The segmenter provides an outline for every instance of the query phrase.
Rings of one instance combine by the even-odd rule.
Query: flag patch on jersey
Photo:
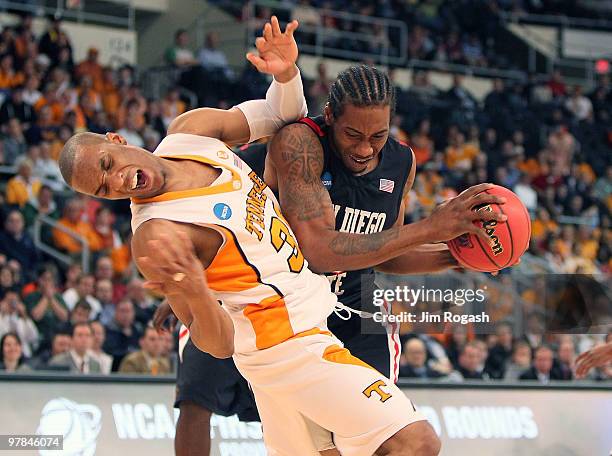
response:
[[[389,193],[392,193],[394,189],[394,182],[393,180],[385,179],[381,178],[379,182],[379,190]]]

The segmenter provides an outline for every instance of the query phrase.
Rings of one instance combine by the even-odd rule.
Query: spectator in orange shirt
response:
[[[117,87],[115,72],[110,68],[105,68],[103,72],[103,79],[101,91],[103,110],[110,116],[113,118],[118,109],[121,101]]]
[[[13,56],[10,54],[4,54],[0,59],[0,90],[9,90],[22,84],[26,81],[22,72],[16,72],[13,66]]]
[[[18,62],[16,63],[21,64],[28,56],[29,48],[32,44],[37,45],[35,39],[32,29],[32,15],[27,15],[22,17],[22,21],[17,30],[17,35],[14,40],[15,56]]]
[[[6,189],[6,202],[9,204],[14,204],[22,207],[30,200],[34,200],[38,193],[42,184],[39,178],[33,177],[32,173],[33,169],[33,164],[29,159],[25,159],[20,164],[18,168],[18,174],[9,180]]]
[[[106,252],[104,253],[110,253],[113,249],[121,246],[121,239],[118,232],[113,229],[114,215],[108,207],[101,206],[96,210],[94,228],[99,238],[100,248]]]
[[[68,229],[84,238],[92,251],[96,251],[100,249],[100,242],[92,225],[81,220],[83,209],[81,202],[76,199],[72,199],[66,205],[64,209],[64,215],[58,222],[61,226]],[[69,234],[57,228],[53,232],[54,243],[58,249],[73,254],[81,253],[82,249],[82,244],[75,238]]]
[[[103,87],[103,69],[98,60],[99,52],[97,48],[91,47],[88,51],[87,58],[78,64],[75,70],[77,79],[81,79],[85,76],[87,76],[91,79],[93,88],[100,93]]]
[[[130,116],[136,130],[140,131],[144,128],[145,122],[145,115],[147,108],[147,104],[146,100],[142,95],[138,86],[134,85],[130,87],[122,89],[122,97],[121,104],[116,113],[115,120],[116,129],[118,130],[126,126],[128,116]]]
[[[51,111],[51,123],[54,125],[58,125],[63,122],[64,114],[64,107],[59,100],[58,93],[57,94],[58,87],[54,84],[47,84],[44,92],[44,96],[40,98],[34,107],[40,117],[42,117],[42,107],[48,106]]]
[[[447,148],[445,154],[445,161],[450,170],[455,170],[466,171],[471,169],[473,160],[479,152],[478,148],[473,144],[465,143],[465,137],[463,133],[459,132],[454,136],[452,143]]]
[[[78,90],[80,106],[85,116],[89,119],[93,118],[95,112],[102,109],[102,101],[99,92],[93,86],[92,78],[86,74],[81,80]]]
[[[414,153],[417,165],[419,166],[430,160],[433,152],[434,143],[430,136],[431,123],[429,119],[423,119],[419,124],[416,132],[412,135],[410,143]]]

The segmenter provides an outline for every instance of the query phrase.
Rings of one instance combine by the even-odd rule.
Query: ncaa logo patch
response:
[[[331,188],[332,184],[332,177],[331,173],[326,171],[326,172],[323,173],[321,177],[321,181],[324,187],[329,190]]]
[[[221,220],[227,220],[231,217],[232,213],[231,209],[227,204],[223,203],[218,203],[213,207],[213,211],[216,217]]]

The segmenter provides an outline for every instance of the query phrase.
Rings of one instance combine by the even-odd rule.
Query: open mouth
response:
[[[131,190],[135,190],[140,189],[145,187],[148,181],[146,176],[142,170],[138,169],[132,178],[131,186]]]

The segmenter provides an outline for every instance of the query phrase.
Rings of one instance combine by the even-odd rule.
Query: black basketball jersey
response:
[[[324,167],[321,177],[322,183],[328,191],[334,208],[336,230],[341,232],[366,234],[379,232],[391,228],[396,222],[399,212],[405,185],[412,166],[412,153],[409,147],[389,138],[380,153],[379,163],[375,169],[366,174],[357,176],[347,170],[342,161],[335,153],[330,143],[331,139],[323,116],[312,118],[304,118],[299,121],[309,127],[317,135],[324,152]],[[373,267],[354,271],[337,271],[327,274],[333,292],[337,295],[340,302],[349,307],[370,312],[379,311],[372,306],[372,292],[375,287]],[[350,320],[344,321],[333,313],[328,320],[328,327],[340,338],[358,333],[360,328],[360,318],[352,313]],[[241,149],[239,156],[261,176],[264,174],[266,145],[254,145]]]

